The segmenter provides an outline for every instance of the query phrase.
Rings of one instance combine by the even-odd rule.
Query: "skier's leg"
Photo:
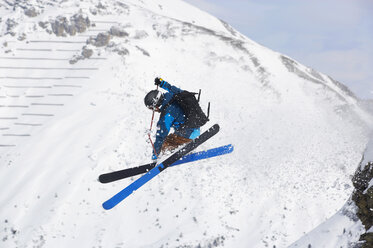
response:
[[[166,137],[162,147],[161,152],[170,151],[174,150],[180,146],[190,142],[192,140],[190,139],[179,136],[175,134],[171,134]]]

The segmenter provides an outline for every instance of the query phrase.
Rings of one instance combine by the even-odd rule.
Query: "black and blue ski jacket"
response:
[[[183,109],[176,103],[168,104],[171,100],[175,94],[182,93],[180,92],[184,91],[172,85],[165,81],[161,81],[160,87],[167,91],[164,95],[160,110],[162,114],[157,124],[157,128],[156,139],[154,144],[155,152],[159,155],[160,151],[165,139],[169,133],[172,127],[174,129],[174,133],[179,136],[191,139],[194,139],[200,135],[200,128],[181,128],[181,126],[185,121],[185,117]],[[157,158],[153,150],[153,159]]]

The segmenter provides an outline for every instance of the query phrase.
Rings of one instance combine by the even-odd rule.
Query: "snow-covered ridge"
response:
[[[132,1],[7,1],[0,3],[0,167],[0,187],[5,190],[0,196],[1,247],[78,247],[274,247],[287,247],[340,210],[352,192],[350,177],[354,172],[367,143],[372,117],[360,107],[358,101],[349,90],[329,77],[304,66],[288,57],[261,46],[240,34],[225,23],[183,2],[174,0]],[[211,102],[211,123],[219,123],[222,128],[220,133],[200,149],[205,149],[232,143],[235,147],[234,153],[220,158],[169,169],[111,211],[104,211],[100,204],[132,181],[125,180],[108,185],[100,185],[96,180],[100,174],[149,162],[152,147],[146,143],[151,114],[143,106],[143,97],[153,86],[153,80],[157,75],[182,88],[193,91],[202,89],[201,104],[204,109]],[[345,213],[338,213],[335,222],[355,225],[351,230],[359,230],[360,224],[346,217]]]

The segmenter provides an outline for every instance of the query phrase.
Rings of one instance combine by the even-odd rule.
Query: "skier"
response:
[[[208,118],[201,109],[193,93],[179,89],[160,78],[155,78],[155,84],[168,92],[164,93],[158,90],[152,90],[145,96],[144,101],[147,108],[160,113],[160,117],[157,126],[156,140],[154,143],[152,159],[156,160],[162,151],[163,152],[175,149],[181,145],[186,144],[200,135],[200,127],[204,125],[208,120]],[[171,128],[173,128],[174,132],[170,134]]]

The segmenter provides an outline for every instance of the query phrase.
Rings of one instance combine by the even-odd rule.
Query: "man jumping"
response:
[[[164,93],[158,90],[152,90],[144,97],[144,102],[147,107],[152,110],[160,113],[160,117],[157,123],[157,130],[152,159],[157,159],[161,152],[174,149],[191,141],[200,135],[200,127],[204,125],[208,120],[208,118],[201,109],[193,93],[179,89],[160,78],[155,78],[155,84],[168,92]],[[170,134],[171,128],[175,131]]]

